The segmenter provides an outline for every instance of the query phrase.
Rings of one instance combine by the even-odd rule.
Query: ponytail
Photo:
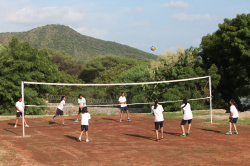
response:
[[[181,106],[181,110],[186,107],[187,103],[187,99],[183,99],[183,103],[185,104],[182,108]]]
[[[159,101],[157,98],[154,100],[154,109],[156,109],[158,105]]]
[[[232,98],[230,101],[236,108],[238,111],[238,106]]]
[[[61,102],[62,101],[65,96],[62,96],[61,98]]]

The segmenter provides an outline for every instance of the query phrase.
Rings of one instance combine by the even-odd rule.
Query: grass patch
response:
[[[178,112],[163,112],[163,114],[164,116],[173,117],[183,116],[183,113],[178,113],[180,112],[176,113]]]

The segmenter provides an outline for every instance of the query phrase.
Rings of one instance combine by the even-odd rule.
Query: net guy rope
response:
[[[22,81],[21,84],[21,90],[23,101],[24,104],[24,84],[33,84],[50,85],[54,85],[71,86],[113,86],[130,85],[137,85],[154,84],[170,83],[175,82],[181,82],[193,80],[209,78],[209,90],[210,96],[205,98],[194,99],[190,99],[188,100],[192,100],[208,99],[209,98],[210,100],[210,107],[211,123],[212,125],[212,95],[211,76],[203,76],[205,77],[200,77],[184,79],[175,80],[161,81],[149,82],[131,83],[123,83],[105,84],[80,84],[62,83],[54,83],[36,82],[32,82]],[[25,136],[24,119],[24,110],[22,114],[23,132],[23,137]],[[132,103],[127,105],[140,104],[153,104],[151,103]],[[175,101],[166,101],[169,102],[177,102]],[[162,103],[167,103],[165,102],[159,102]],[[31,105],[26,105],[29,106],[33,106]],[[109,105],[104,105],[107,106]],[[119,105],[118,103],[117,105]],[[99,106],[101,106],[100,104]],[[113,104],[112,106],[114,106]]]

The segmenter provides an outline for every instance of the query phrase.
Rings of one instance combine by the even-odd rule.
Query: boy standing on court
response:
[[[120,97],[119,98],[118,102],[119,100],[119,104],[121,104],[121,109],[120,122],[122,122],[122,119],[123,111],[126,111],[127,113],[127,121],[131,121],[129,118],[129,113],[126,102],[126,97],[123,95],[125,95],[124,92],[122,92]]]
[[[17,126],[18,121],[20,116],[22,117],[22,113],[24,113],[25,106],[23,102],[22,101],[22,97],[18,97],[18,100],[15,105],[16,109],[17,109],[16,116],[17,117],[16,120],[14,128],[18,127]],[[27,124],[25,118],[24,121],[25,127],[29,127]]]
[[[74,122],[78,122],[78,117],[79,119],[80,114],[82,111],[83,107],[86,107],[86,101],[84,97],[83,98],[81,94],[80,93],[78,101],[79,105],[79,110],[77,118]]]

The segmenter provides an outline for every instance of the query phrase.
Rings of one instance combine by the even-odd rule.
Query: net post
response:
[[[22,100],[24,106],[24,81],[21,82],[21,86]],[[24,108],[22,114],[22,118],[23,132],[23,138],[25,136],[25,132],[24,121]]]
[[[211,76],[209,76],[209,84],[210,98],[210,109],[211,121],[211,125],[212,123],[212,91],[211,80]]]

